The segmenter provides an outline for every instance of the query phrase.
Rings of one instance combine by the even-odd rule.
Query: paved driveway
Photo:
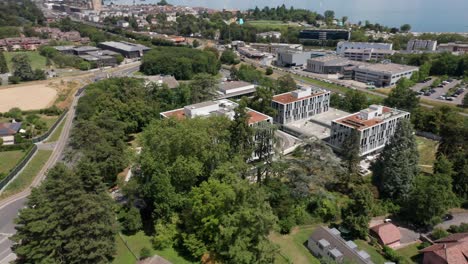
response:
[[[452,213],[453,219],[444,222],[436,226],[442,228],[447,229],[452,225],[459,225],[462,223],[468,223],[468,212],[464,212],[460,213]]]

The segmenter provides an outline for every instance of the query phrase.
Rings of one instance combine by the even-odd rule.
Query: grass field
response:
[[[30,185],[35,177],[39,172],[45,164],[53,152],[50,150],[39,150],[29,163],[19,175],[8,185],[0,195],[0,200],[20,192]]]
[[[3,177],[1,175],[3,174],[5,175],[9,173],[23,157],[26,153],[20,150],[16,150],[18,151],[12,151],[0,152],[0,177],[0,181]]]
[[[270,235],[269,238],[272,242],[280,247],[280,254],[276,258],[275,264],[289,263],[300,264],[320,264],[319,260],[312,255],[309,251],[304,244],[313,231],[314,231],[317,226],[314,225],[310,226],[303,226],[297,227],[292,230],[290,234],[286,235],[282,235],[273,231]]]
[[[64,120],[66,118],[64,118],[49,138],[50,139],[46,140],[46,143],[50,142],[54,142],[58,141],[59,138],[63,129],[65,123]]]
[[[436,159],[436,155],[438,143],[439,142],[435,141],[421,137],[416,137],[416,140],[419,153],[420,157],[419,156],[419,161],[420,169],[424,172],[428,173],[432,173],[433,171],[433,165]]]
[[[117,253],[113,262],[113,264],[129,264],[136,263],[135,257],[133,256],[132,251],[138,258],[142,248],[146,247],[151,251],[154,256],[156,254],[162,257],[173,263],[182,264],[192,264],[197,262],[192,262],[184,258],[176,251],[172,248],[161,250],[153,250],[151,242],[151,238],[141,231],[136,234],[131,236],[121,235],[125,240],[130,248],[132,252],[131,253],[122,240],[118,237],[116,238],[117,242]]]
[[[8,67],[11,72],[12,70],[12,63],[11,61],[14,56],[20,54],[26,54],[29,58],[31,62],[31,67],[34,69],[44,69],[46,66],[46,58],[40,55],[38,51],[19,51],[17,52],[4,52]]]
[[[267,30],[278,30],[285,29],[294,25],[289,24],[281,21],[271,20],[254,20],[250,21],[247,21],[246,24],[258,28],[256,29]]]
[[[397,251],[399,254],[400,255],[406,258],[409,263],[422,263],[422,253],[421,255],[418,251],[418,246],[422,243],[417,243],[413,244],[398,250]]]
[[[371,257],[371,260],[375,263],[385,263],[387,260],[373,247],[363,240],[355,240],[354,242],[356,243],[361,250],[365,250]]]

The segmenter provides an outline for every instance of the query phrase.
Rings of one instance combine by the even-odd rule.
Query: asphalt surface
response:
[[[54,148],[52,155],[33,181],[32,185],[23,191],[17,194],[0,201],[0,264],[7,264],[16,259],[10,248],[12,243],[8,238],[16,232],[15,228],[14,220],[17,216],[19,211],[24,207],[27,197],[30,193],[32,187],[37,187],[45,177],[47,171],[54,166],[61,158],[69,137],[75,115],[75,108],[80,97],[75,97],[67,114],[62,132],[57,142],[53,144]],[[114,72],[109,73],[107,77],[116,77],[129,76],[139,69],[139,65],[126,65],[124,69],[112,69]]]

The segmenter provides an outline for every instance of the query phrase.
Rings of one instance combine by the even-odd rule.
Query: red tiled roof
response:
[[[163,114],[168,118],[173,117],[178,118],[176,119],[181,119],[181,120],[186,118],[183,107],[182,109],[178,109],[162,113]]]
[[[287,104],[302,100],[308,98],[310,98],[318,96],[325,94],[325,92],[318,92],[320,93],[315,93],[309,96],[304,97],[300,98],[295,98],[292,94],[292,93],[281,94],[279,95],[273,96],[272,101],[277,102],[283,104]]]
[[[255,111],[250,110],[248,113],[250,117],[248,123],[249,125],[254,124],[259,122],[268,120],[269,118],[269,116],[265,115]]]
[[[400,240],[401,239],[401,235],[399,230],[396,226],[391,223],[385,223],[372,227],[371,229],[382,241],[385,245],[387,245],[395,242]]]
[[[340,123],[344,125],[350,126],[357,129],[362,130],[369,127],[376,125],[384,121],[380,118],[375,118],[367,120],[364,120],[360,118],[359,119],[360,113],[356,113],[356,114],[351,115],[335,121],[335,122]],[[387,107],[383,107],[383,113],[387,113],[392,111],[392,109]]]
[[[468,264],[468,233],[460,233],[458,234],[454,234],[442,239],[435,241],[435,244],[419,251],[424,253],[424,260],[429,259],[434,260],[433,263],[437,263],[435,259],[435,255],[439,257],[445,261],[437,260],[441,263],[454,264]]]

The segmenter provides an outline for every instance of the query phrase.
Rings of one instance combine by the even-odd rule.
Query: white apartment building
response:
[[[392,50],[385,50],[375,49],[371,48],[373,49],[348,49],[344,51],[343,56],[351,60],[360,61],[380,61],[385,59],[389,56],[393,55],[396,52]]]
[[[272,103],[272,107],[277,110],[277,115],[272,119],[277,123],[284,125],[294,121],[306,119],[320,113],[328,111],[330,102],[330,92],[318,88],[304,87],[295,91],[294,91],[273,96]]]
[[[407,51],[436,51],[437,47],[437,41],[429,40],[425,40],[411,39],[407,44]]]
[[[346,50],[351,49],[362,50],[366,49],[366,50],[370,49],[379,50],[392,50],[394,44],[390,43],[382,43],[362,42],[354,42],[342,41],[337,44],[337,51],[336,49],[337,54],[343,54]]]
[[[330,145],[339,152],[342,145],[346,138],[350,135],[352,130],[358,131],[360,135],[360,155],[362,156],[381,150],[389,142],[393,135],[400,120],[404,118],[409,120],[410,114],[408,112],[387,107],[378,105],[371,105],[369,108],[342,118],[337,119],[332,121],[330,139]]]

